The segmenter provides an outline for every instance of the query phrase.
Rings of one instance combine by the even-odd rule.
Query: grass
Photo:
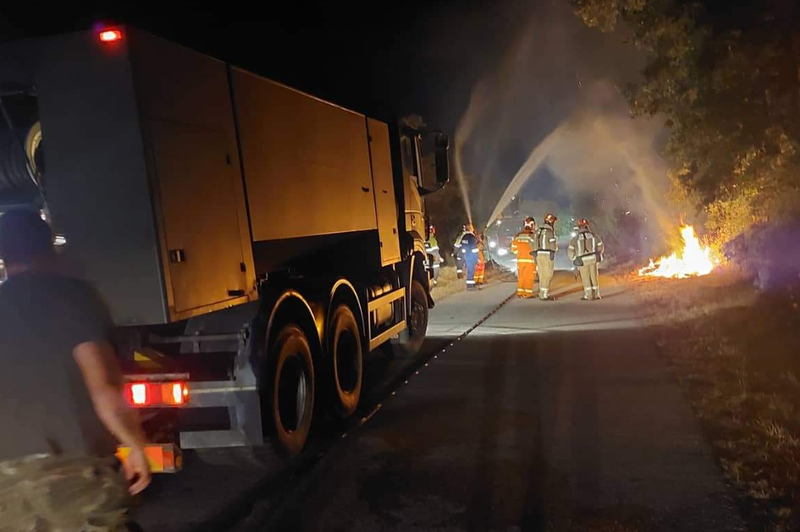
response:
[[[440,270],[438,281],[432,292],[434,299],[438,301],[456,293],[463,292],[466,288],[464,279],[457,279],[456,268],[453,266],[442,266]]]
[[[729,268],[702,278],[682,280],[631,280],[646,307],[649,320],[657,332],[659,349],[687,395],[711,442],[722,469],[740,496],[741,508],[752,530],[782,532],[800,529],[800,345],[800,315],[797,289],[770,295],[759,294],[738,270]]]
[[[431,294],[437,302],[454,294],[462,292],[466,290],[466,284],[465,279],[457,279],[456,268],[452,266],[445,266],[440,269],[438,281]],[[513,279],[513,274],[508,274],[495,269],[487,265],[485,276],[485,285],[489,285],[501,281]]]

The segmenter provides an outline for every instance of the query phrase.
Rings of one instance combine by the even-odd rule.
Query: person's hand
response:
[[[131,495],[135,495],[143,491],[149,484],[151,480],[151,473],[149,464],[143,447],[133,447],[124,463],[124,470],[125,476],[129,483],[129,491]]]

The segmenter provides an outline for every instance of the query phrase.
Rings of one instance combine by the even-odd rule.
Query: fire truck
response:
[[[425,248],[427,229],[423,198],[448,183],[448,138],[413,122],[387,122],[346,109],[132,27],[122,26],[0,45],[0,211],[21,205],[40,210],[59,236],[61,268],[94,284],[106,301],[115,323],[114,342],[126,369],[126,396],[158,437],[164,469],[180,449],[271,444],[287,455],[299,454],[305,446],[315,417],[323,412],[342,420],[354,414],[361,400],[366,356],[381,348],[416,353],[425,338],[431,299],[431,263]]]

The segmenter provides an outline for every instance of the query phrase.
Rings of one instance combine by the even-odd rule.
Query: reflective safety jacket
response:
[[[466,258],[468,254],[471,255],[475,255],[479,252],[478,247],[478,239],[472,232],[467,232],[463,234],[460,242],[459,249],[460,253]]]
[[[438,267],[443,261],[437,239],[436,239],[435,235],[431,235],[429,239],[426,243],[426,252],[434,257],[434,267]]]
[[[604,249],[604,245],[602,241],[588,229],[583,229],[571,240],[568,249],[568,257],[572,262],[577,258],[596,257],[599,262]]]
[[[534,263],[533,252],[535,249],[535,239],[533,231],[529,230],[523,230],[514,237],[511,244],[511,252],[517,256],[517,264]]]
[[[536,235],[536,246],[535,248],[537,252],[542,251],[550,251],[554,252],[558,250],[557,239],[553,227],[545,224],[538,229]]]
[[[462,231],[455,240],[453,244],[454,247],[457,251],[461,246],[461,244],[462,240],[467,233],[466,231]]]

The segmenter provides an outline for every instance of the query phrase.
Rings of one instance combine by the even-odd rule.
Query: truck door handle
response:
[[[361,187],[362,191],[366,193],[370,191],[370,188],[365,186],[363,186]]]
[[[185,251],[182,249],[173,249],[168,251],[169,260],[172,264],[176,264],[180,263],[185,262],[186,258]]]
[[[229,297],[240,297],[245,295],[245,291],[241,289],[237,289],[233,290],[228,290],[227,292]]]

